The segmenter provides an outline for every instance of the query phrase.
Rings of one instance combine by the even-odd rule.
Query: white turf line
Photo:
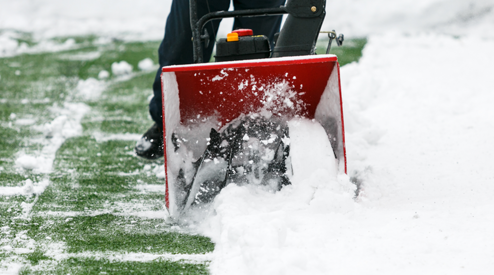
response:
[[[131,211],[123,213],[116,213],[111,210],[105,211],[65,211],[67,212],[61,211],[47,211],[37,216],[68,217],[87,216],[96,216],[106,214],[111,214],[117,216],[122,216],[135,217],[151,219],[163,219],[169,215],[165,210],[161,211]]]
[[[108,260],[112,262],[147,262],[152,261],[158,259],[175,262],[179,261],[183,261],[187,263],[197,263],[199,264],[211,261],[212,257],[212,253],[200,254],[175,254],[167,253],[161,254],[145,253],[141,252],[137,253],[103,252],[83,252],[81,253],[70,253],[50,254],[48,253],[46,254],[58,261],[74,257],[75,258],[90,258],[98,260],[103,259]]]
[[[97,142],[105,142],[110,140],[114,140],[133,141],[137,141],[141,138],[142,134],[133,134],[129,133],[115,134],[110,134],[99,132],[94,132],[93,135]]]

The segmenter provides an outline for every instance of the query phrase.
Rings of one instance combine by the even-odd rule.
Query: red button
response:
[[[238,29],[231,32],[233,33],[237,33],[239,37],[244,36],[253,36],[253,32],[252,29]]]

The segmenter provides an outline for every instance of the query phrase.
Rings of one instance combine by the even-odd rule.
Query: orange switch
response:
[[[227,36],[227,40],[228,42],[239,41],[239,37],[238,33],[228,33]]]

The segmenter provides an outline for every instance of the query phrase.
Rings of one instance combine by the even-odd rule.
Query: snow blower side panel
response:
[[[284,58],[277,58],[230,62],[224,62],[164,67],[162,75],[163,109],[163,121],[165,148],[166,204],[172,217],[180,214],[180,206],[186,198],[183,187],[191,176],[186,167],[200,158],[207,146],[211,129],[217,130],[244,114],[258,113],[289,119],[293,117],[302,117],[315,120],[323,126],[331,143],[341,171],[346,173],[346,160],[344,142],[344,129],[339,74],[339,66],[335,55],[319,55]]]

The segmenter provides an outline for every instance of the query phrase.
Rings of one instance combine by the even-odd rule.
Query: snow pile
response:
[[[26,0],[14,1],[0,0],[0,29],[12,29],[27,32],[34,32],[37,37],[47,38],[51,37],[93,34],[112,37],[142,39],[160,39],[163,35],[163,29],[171,1],[151,0],[143,0],[138,3],[129,0],[111,1],[87,0],[74,0],[69,2],[60,0],[40,0],[34,1]]]
[[[353,36],[365,36],[371,34],[380,34],[392,31],[403,32],[415,32],[428,31],[459,35],[472,34],[483,37],[494,37],[494,3],[490,0],[464,0],[460,1],[430,0],[402,0],[398,1],[388,0],[351,0],[347,1],[331,1],[327,3],[327,11],[331,11],[323,24],[323,29],[328,30],[334,29],[347,35]]]
[[[43,128],[46,137],[54,140],[62,141],[68,138],[74,137],[80,135],[82,132],[82,126],[80,125],[80,121],[86,112],[87,113],[89,111],[89,107],[83,103],[77,103],[65,102],[63,108],[55,107],[53,111],[61,114],[51,122],[44,125]]]
[[[121,62],[116,62],[112,63],[111,67],[112,73],[113,75],[118,76],[126,75],[131,73],[133,68],[132,65],[131,65],[125,61],[119,61]]]
[[[465,131],[489,117],[490,109],[489,104],[493,102],[492,89],[494,82],[488,73],[493,69],[494,57],[489,53],[494,41],[480,39],[475,37],[468,37],[457,39],[444,35],[424,34],[412,36],[389,34],[371,37],[362,58],[358,64],[351,64],[342,68],[342,82],[344,94],[344,106],[347,136],[347,151],[351,160],[349,165],[362,170],[362,164],[352,157],[373,148],[369,145],[377,144],[376,140],[385,132],[384,138],[392,138],[399,131],[407,132],[402,139],[396,140],[397,154],[402,155],[401,161],[402,165],[411,161],[410,157],[418,154],[427,153],[426,148],[432,149],[436,146],[443,148],[449,146],[459,149],[470,144],[469,139],[459,138],[470,131]],[[481,134],[486,126],[476,128],[475,133]],[[404,148],[410,148],[412,155],[404,155]],[[444,143],[431,145],[435,139]],[[374,123],[369,123],[370,117],[374,117]],[[453,145],[447,141],[459,142]],[[364,153],[369,156],[375,153]]]
[[[135,1],[125,0],[118,1],[74,0],[69,2],[60,0],[39,0],[35,2],[26,0],[11,1],[0,0],[2,8],[0,12],[0,30],[12,29],[18,31],[33,32],[37,40],[55,37],[93,34],[106,37],[116,37],[126,39],[159,40],[163,38],[163,29],[172,0],[143,0],[137,5]],[[492,0],[465,0],[461,1],[429,0],[349,0],[347,1],[331,1],[327,2],[328,14],[323,24],[324,31],[334,29],[351,37],[394,31],[406,31],[410,32],[425,31],[443,32],[458,35],[473,34],[486,37],[494,37],[494,12]],[[18,44],[14,39],[0,35],[0,55],[3,51],[13,53],[29,47],[25,44]],[[233,20],[225,19],[218,32],[223,38],[231,29]],[[12,33],[11,37],[18,34]]]
[[[158,165],[156,166],[155,166],[153,170],[153,174],[156,175],[157,178],[161,179],[165,179],[166,175],[165,176],[164,165]]]
[[[492,110],[494,103],[494,79],[489,75],[494,69],[494,57],[490,54],[494,41],[471,37],[459,39],[444,35],[430,34],[410,35],[389,34],[371,37],[360,62],[342,67],[341,75],[346,127],[349,173],[360,186],[360,195],[354,200],[353,186],[345,175],[336,176],[328,170],[320,169],[294,181],[293,185],[273,194],[249,187],[231,185],[224,189],[214,202],[216,213],[208,218],[204,231],[216,244],[211,267],[213,274],[412,274],[435,270],[448,274],[490,274],[493,267],[494,225],[491,216],[494,172],[490,158],[494,154]],[[323,163],[327,160],[307,150],[307,160]],[[467,58],[458,53],[467,53]]]
[[[48,185],[49,184],[49,180],[45,179],[41,181],[37,182],[33,182],[31,179],[27,179],[23,182],[23,186],[13,187],[0,187],[0,193],[3,197],[4,196],[27,195],[38,194],[38,195],[42,193]],[[30,211],[30,209],[24,209],[27,207],[32,207],[27,204],[23,205],[23,212]],[[37,167],[37,165],[34,166]]]
[[[106,87],[106,84],[102,81],[98,80],[94,78],[89,78],[85,80],[79,80],[75,90],[76,97],[77,97],[85,101],[93,101],[98,99],[103,91]]]
[[[36,121],[36,120],[32,118],[20,118],[15,120],[15,124],[21,126],[26,126],[31,125],[37,122]]]
[[[16,52],[18,45],[18,41],[13,38],[10,36],[2,33],[1,35],[0,33],[0,56],[6,56],[11,55],[11,54]]]
[[[146,58],[142,60],[138,63],[138,68],[142,71],[151,71],[155,69],[156,67],[153,62],[150,58]]]
[[[351,211],[355,208],[353,200],[354,188],[347,176],[337,176],[337,168],[331,145],[323,128],[315,122],[304,120],[289,121],[290,131],[290,152],[294,174],[292,185],[285,187],[278,193],[267,192],[251,185],[241,187],[231,184],[225,188],[215,200],[214,204],[215,214],[209,220],[205,231],[216,244],[211,270],[213,274],[318,274],[328,269],[331,263],[324,259],[332,247],[321,238],[321,233],[338,227],[333,220]]]
[[[106,79],[110,76],[109,72],[105,70],[101,70],[98,75],[98,79]]]
[[[85,52],[73,54],[66,54],[60,55],[57,57],[63,60],[82,61],[89,61],[97,59],[101,56],[101,52],[97,51],[92,51],[94,52]]]
[[[38,41],[38,43],[33,46],[29,46],[26,42],[19,42],[23,37],[17,33],[12,31],[3,31],[0,27],[0,57],[7,57],[25,53],[50,52],[55,52],[65,50],[72,49],[76,47],[76,43],[74,39],[68,39],[61,43],[51,40],[45,40],[45,39]]]
[[[36,157],[28,155],[20,155],[16,160],[16,165],[21,167],[26,170],[32,170],[38,167],[39,160]]]
[[[295,165],[306,165],[313,170],[293,181],[292,185],[275,194],[247,186],[228,185],[214,201],[216,213],[208,218],[202,229],[216,244],[211,263],[212,274],[398,274],[436,273],[453,274],[491,274],[494,267],[494,223],[492,217],[494,185],[491,157],[494,153],[493,88],[494,40],[494,6],[491,0],[446,1],[442,0],[350,0],[328,3],[328,13],[322,29],[334,29],[351,37],[371,34],[362,59],[341,69],[349,174],[360,187],[358,199],[354,200],[354,187],[345,175],[336,176],[329,167],[321,169],[317,166],[330,161],[317,150],[306,152],[309,162]],[[74,47],[74,41],[69,39],[61,45],[42,41],[47,37],[93,33],[112,37],[161,39],[169,1],[145,0],[136,5],[134,1],[102,1],[21,0],[17,1],[2,1],[0,13],[0,30],[11,29],[34,32],[38,49],[57,50]],[[65,106],[67,111],[44,128],[48,142],[39,156],[21,154],[16,162],[20,168],[43,172],[50,171],[56,149],[66,137],[79,133],[78,115],[88,109],[80,105]],[[17,42],[19,34],[3,31],[0,35],[0,56],[12,55],[33,50],[27,44]],[[130,73],[128,67],[112,69],[114,75]],[[152,172],[164,177],[163,166],[155,166]],[[35,190],[35,186],[26,181],[22,192]],[[458,39],[436,33],[462,35]]]
[[[85,113],[89,110],[88,106],[82,103],[72,103],[66,102],[63,107],[54,107],[52,111],[59,115],[54,120],[41,126],[34,126],[35,129],[44,133],[45,138],[42,142],[43,146],[42,150],[34,155],[20,152],[15,162],[17,167],[24,170],[29,170],[35,173],[49,174],[52,170],[52,167],[56,152],[58,149],[66,139],[80,135],[82,132],[82,127],[80,122]]]
[[[100,132],[94,132],[93,135],[97,142],[105,142],[110,140],[114,140],[133,141],[139,141],[142,135],[140,134],[133,134],[129,133],[119,134],[108,134]]]

